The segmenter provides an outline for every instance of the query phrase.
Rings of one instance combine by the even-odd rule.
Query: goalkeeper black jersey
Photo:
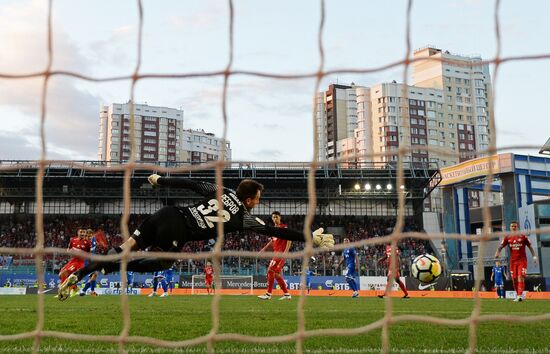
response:
[[[183,231],[185,240],[188,241],[212,239],[217,237],[217,225],[220,220],[223,222],[223,227],[224,233],[249,230],[262,234],[292,241],[304,241],[304,233],[286,228],[278,228],[266,225],[264,221],[257,217],[251,215],[244,205],[238,198],[234,190],[223,187],[221,199],[223,205],[223,209],[220,215],[217,214],[221,207],[217,199],[217,191],[219,187],[214,184],[206,182],[201,182],[183,178],[172,178],[160,177],[157,182],[160,186],[166,186],[189,189],[205,197],[201,202],[191,206],[185,207],[177,207],[184,218],[187,229]]]

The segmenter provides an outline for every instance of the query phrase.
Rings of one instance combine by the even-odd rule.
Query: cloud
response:
[[[272,149],[263,149],[253,152],[252,155],[259,161],[274,161],[278,158],[282,156],[282,152],[280,150]]]
[[[135,26],[131,25],[124,25],[114,29],[108,38],[101,40],[93,41],[90,45],[89,58],[94,61],[94,66],[98,67],[102,74],[105,75],[107,70],[118,75],[122,72],[129,72],[133,71],[135,64],[135,60],[137,51],[136,46],[137,30]]]
[[[60,77],[52,77],[49,82],[47,94],[46,131],[48,158],[80,159],[85,158],[89,159],[97,157],[97,146],[100,98],[89,93],[78,85],[79,80]],[[2,157],[8,159],[12,157],[32,159],[39,157],[40,142],[38,136],[41,111],[40,111],[43,77],[30,79],[4,80],[0,86],[0,115],[7,116],[17,115],[18,119],[7,122],[0,130],[1,135],[20,136],[8,140],[14,144],[3,144]],[[32,1],[27,3],[18,3],[8,6],[0,7],[0,23],[5,24],[4,29],[8,39],[3,44],[2,53],[8,53],[1,61],[0,70],[12,73],[28,72],[43,69],[44,59],[45,26],[41,21],[39,26],[36,18],[45,17],[46,11],[41,1]],[[54,34],[54,62],[56,67],[82,72],[86,72],[88,61],[81,54],[76,46],[59,26]]]
[[[40,151],[39,146],[32,142],[26,137],[12,134],[8,133],[0,132],[0,159],[5,160],[19,160],[38,159],[40,156]]]
[[[187,15],[172,15],[168,16],[168,23],[176,29],[202,29],[209,28],[215,25],[219,25],[220,17],[225,16],[228,22],[229,15],[229,11],[227,7],[224,3],[216,1],[210,1],[207,5],[200,9],[201,4],[197,3],[199,7],[198,11],[191,11],[191,13]]]

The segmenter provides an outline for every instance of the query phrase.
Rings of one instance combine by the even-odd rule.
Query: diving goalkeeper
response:
[[[168,178],[153,174],[148,177],[148,182],[154,186],[165,186],[189,189],[205,197],[201,202],[188,207],[166,206],[147,218],[124,243],[110,250],[109,254],[119,253],[127,249],[132,251],[143,250],[162,252],[177,252],[189,241],[209,240],[217,237],[217,224],[221,221],[224,225],[224,233],[247,230],[270,236],[292,241],[306,241],[302,232],[286,228],[279,228],[266,225],[263,220],[250,214],[251,210],[258,204],[264,188],[262,184],[250,179],[242,180],[235,191],[224,187],[222,191],[221,199],[224,209],[218,214],[220,206],[216,196],[219,187],[213,183],[202,182],[181,178]],[[59,287],[58,299],[62,301],[68,299],[71,286],[77,283],[86,275],[96,270],[100,270],[104,274],[118,270],[120,266],[120,261],[92,261],[85,267],[69,276]],[[126,270],[145,273],[168,269],[174,260],[149,258],[129,261]],[[323,228],[313,231],[313,242],[315,246],[329,249],[334,246],[334,239],[332,234],[323,234]]]

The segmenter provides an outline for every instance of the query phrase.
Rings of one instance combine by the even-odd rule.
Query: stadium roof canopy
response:
[[[424,199],[437,185],[441,179],[437,166],[420,163],[404,164],[404,186],[396,186],[398,170],[395,165],[370,163],[359,166],[341,166],[336,164],[316,167],[314,173],[318,198],[332,198],[351,199],[356,198],[383,199],[396,198],[399,193],[406,192],[407,199]],[[44,195],[52,197],[83,196],[88,198],[99,197],[115,197],[120,198],[125,165],[96,161],[46,161],[44,167]],[[292,162],[288,163],[276,162],[249,162],[245,163],[229,163],[223,171],[223,181],[228,188],[235,188],[242,179],[249,178],[257,180],[266,186],[264,198],[307,198],[307,182],[311,166],[309,162]],[[21,198],[34,196],[35,181],[39,166],[39,161],[22,161],[2,160],[0,164],[0,192],[4,197]],[[170,167],[169,172],[157,172],[164,176],[180,177],[215,182],[215,169],[197,165],[181,164],[175,163],[162,168]],[[151,197],[151,188],[146,179],[151,173],[156,173],[159,168],[154,165],[149,164],[130,170],[132,198]],[[190,193],[162,188],[155,191],[160,197],[177,198]],[[373,187],[368,189],[364,188],[367,184]]]

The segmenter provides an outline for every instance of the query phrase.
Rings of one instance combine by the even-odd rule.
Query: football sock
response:
[[[405,286],[401,280],[399,279],[396,280],[396,281],[398,284],[401,290],[404,292],[405,296],[408,296],[408,292]]]
[[[520,296],[522,295],[524,288],[524,281],[522,280],[520,281],[518,281],[517,291],[517,295]]]
[[[92,292],[95,291],[96,284],[96,280],[92,280],[90,283],[90,288]]]
[[[91,281],[88,282],[87,281],[83,289],[82,290],[83,293],[87,293],[85,292],[90,288],[91,284]]]
[[[354,278],[346,278],[346,280],[350,286],[350,287],[353,291],[357,291],[357,286]]]
[[[279,274],[275,276],[275,278],[277,281],[277,282],[281,288],[284,293],[285,294],[289,293],[287,288],[286,283],[281,275],[280,276]]]
[[[267,293],[272,293],[274,282],[274,277],[273,272],[268,272],[267,277]]]
[[[161,286],[162,286],[164,292],[167,293],[168,291],[168,282],[167,284],[166,280],[162,280],[161,282]]]

